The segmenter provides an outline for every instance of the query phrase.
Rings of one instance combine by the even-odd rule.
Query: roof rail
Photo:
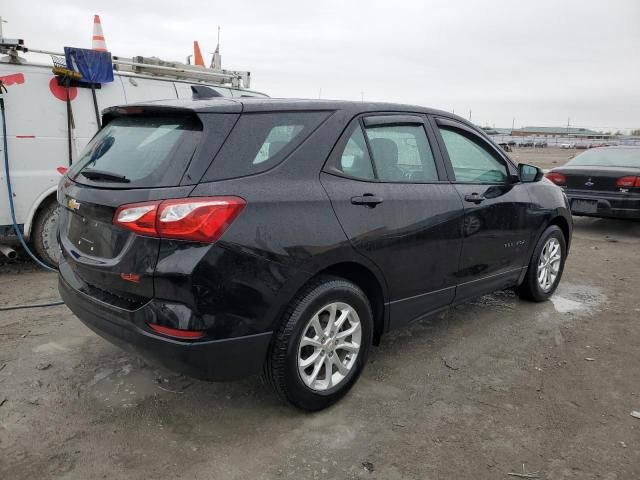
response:
[[[194,65],[189,65],[178,62],[170,62],[154,57],[135,56],[131,58],[112,56],[112,61],[115,71],[127,72],[185,80],[202,81],[222,85],[229,85],[235,88],[250,88],[250,72],[208,68]],[[25,47],[23,40],[0,38],[0,54],[9,54],[10,62],[19,63],[25,62],[18,56],[19,52],[28,52],[59,56],[65,56],[63,53]]]

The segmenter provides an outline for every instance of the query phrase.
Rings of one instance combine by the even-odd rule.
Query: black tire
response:
[[[546,300],[553,295],[561,279],[564,268],[566,257],[566,241],[562,231],[557,225],[551,225],[542,234],[534,250],[528,266],[524,281],[520,285],[515,288],[516,293],[523,299],[535,302],[541,302]],[[554,282],[548,290],[543,290],[538,281],[538,264],[542,250],[551,237],[556,238],[560,244],[561,256],[559,270]]]
[[[39,259],[51,267],[57,268],[61,252],[56,236],[58,227],[59,205],[56,201],[50,201],[41,208],[37,213],[35,217],[31,232],[31,243]]]
[[[320,276],[305,287],[292,301],[283,317],[280,327],[275,333],[270,354],[265,365],[265,376],[282,399],[296,407],[308,411],[315,411],[327,408],[342,398],[358,379],[366,363],[373,336],[373,318],[369,300],[360,288],[347,280],[331,276]],[[313,390],[304,383],[298,370],[298,352],[300,340],[308,323],[317,312],[332,302],[340,302],[348,304],[358,314],[362,334],[359,352],[351,369],[337,385],[324,391]]]

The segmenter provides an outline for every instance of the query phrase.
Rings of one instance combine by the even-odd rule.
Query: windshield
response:
[[[179,184],[183,172],[194,151],[202,129],[201,125],[196,116],[178,115],[151,116],[129,115],[115,118],[99,131],[83,151],[79,159],[71,169],[70,177],[80,182],[91,181],[95,183],[113,182],[119,179],[130,186],[169,186]]]
[[[640,148],[604,148],[589,150],[577,156],[566,164],[572,166],[604,166],[627,167],[633,167],[640,168]]]

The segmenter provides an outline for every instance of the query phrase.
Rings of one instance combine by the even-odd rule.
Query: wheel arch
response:
[[[345,261],[331,265],[316,273],[313,278],[323,275],[329,275],[343,278],[353,283],[363,290],[369,301],[372,309],[374,324],[374,330],[373,341],[374,345],[378,345],[385,330],[386,320],[385,297],[385,289],[376,275],[372,270],[360,263],[352,261]]]
[[[558,226],[562,231],[565,238],[566,247],[568,252],[570,246],[571,240],[571,227],[569,222],[563,215],[559,215],[553,218],[552,218],[545,229],[552,225]]]
[[[374,265],[368,265],[364,257],[362,262],[350,255],[338,255],[329,263],[316,264],[314,268],[307,268],[298,272],[280,292],[279,299],[276,303],[280,306],[272,314],[275,321],[274,325],[276,329],[290,301],[309,284],[320,276],[326,275],[343,278],[353,283],[363,290],[370,302],[372,310],[374,323],[374,345],[378,344],[383,333],[387,330],[389,317],[388,308],[386,308],[388,296],[386,284],[384,278]]]
[[[46,205],[52,201],[56,201],[57,185],[56,186],[50,187],[41,194],[34,202],[30,210],[26,220],[23,227],[25,238],[29,239],[33,228],[34,221],[37,215]]]
[[[528,260],[527,267],[528,267],[533,255],[535,251],[535,248],[544,232],[551,226],[557,226],[562,232],[565,238],[565,243],[568,253],[571,241],[572,227],[571,223],[562,212],[558,212],[547,222],[542,224],[541,229],[535,233],[535,240],[531,245],[527,258]],[[516,285],[521,285],[525,278],[528,268],[524,268],[523,268]]]

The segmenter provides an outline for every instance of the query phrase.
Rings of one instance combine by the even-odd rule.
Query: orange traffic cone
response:
[[[205,66],[202,54],[201,53],[199,46],[198,41],[194,41],[194,64],[200,66]]]
[[[94,15],[93,32],[92,45],[92,49],[98,51],[107,51],[106,43],[104,37],[103,33],[100,19],[99,15]]]

